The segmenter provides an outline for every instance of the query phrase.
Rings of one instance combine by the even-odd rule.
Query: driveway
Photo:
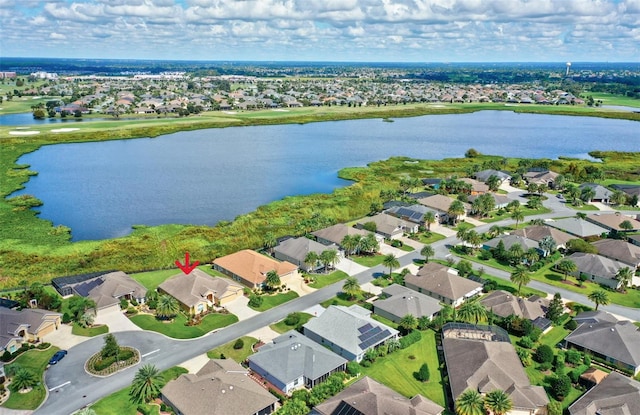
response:
[[[98,311],[94,324],[103,324],[108,326],[111,333],[116,332],[142,330],[142,329],[133,323],[123,312],[119,310],[115,310],[111,309],[111,310],[102,311]]]
[[[397,257],[400,257],[407,254],[407,252],[401,249],[393,247],[385,243],[381,243],[379,252],[384,255],[393,254]]]
[[[229,303],[224,305],[224,306],[228,311],[237,316],[240,321],[245,320],[261,313],[252,309],[248,306],[249,298],[244,296]]]
[[[340,258],[340,261],[336,265],[336,269],[340,270],[351,276],[361,273],[367,270],[368,268],[357,263],[350,259],[346,258]]]
[[[90,339],[89,337],[79,336],[72,334],[72,325],[62,324],[58,329],[44,336],[43,336],[42,340],[58,347],[61,349],[68,350],[68,349]]]
[[[295,291],[299,296],[303,296],[317,290],[308,286],[304,281],[303,275],[299,275],[293,278],[292,278],[284,284],[292,291]]]

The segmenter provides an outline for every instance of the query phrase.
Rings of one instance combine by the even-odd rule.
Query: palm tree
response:
[[[391,277],[392,271],[395,268],[399,267],[400,265],[399,261],[393,253],[390,253],[385,256],[382,262],[383,265],[389,268],[389,277]]]
[[[459,395],[455,402],[455,409],[457,415],[483,415],[485,414],[483,397],[475,390],[468,389]]]
[[[467,227],[462,227],[457,231],[456,236],[456,238],[463,242],[465,242],[467,241],[467,237],[469,230]]]
[[[510,411],[513,407],[513,403],[507,394],[502,390],[496,389],[486,394],[484,401],[485,407],[494,415],[503,415]]]
[[[378,251],[379,249],[379,243],[374,233],[369,233],[362,239],[361,244],[361,250],[367,253],[372,254]]]
[[[158,302],[156,308],[156,315],[161,319],[168,319],[174,316],[178,313],[179,309],[179,304],[175,298],[171,296],[167,295],[163,295],[158,298]]]
[[[164,380],[159,370],[154,365],[148,364],[140,368],[134,377],[129,393],[131,402],[138,404],[146,403],[155,397],[159,395]]]
[[[415,329],[418,325],[418,321],[413,315],[409,314],[407,314],[401,319],[399,323],[399,327],[406,333],[408,333]]]
[[[359,235],[345,235],[342,241],[341,240],[341,245],[345,251],[346,256],[356,253],[360,245],[362,237]]]
[[[487,319],[487,311],[485,307],[476,299],[468,299],[460,306],[458,310],[458,314],[461,319],[466,321],[478,323],[481,319]]]
[[[278,274],[275,270],[268,271],[265,277],[265,285],[271,290],[273,290],[280,286],[281,282],[280,278]]]
[[[313,271],[316,267],[319,261],[319,255],[314,251],[309,251],[306,255],[304,259],[304,263],[307,264],[310,269],[310,271]]]
[[[581,190],[580,195],[580,199],[586,203],[589,203],[596,195],[595,189],[591,187],[585,187]]]
[[[537,249],[535,248],[530,248],[524,253],[523,257],[526,261],[529,268],[530,267],[536,262],[539,260],[539,254]]]
[[[607,305],[609,302],[609,298],[607,292],[603,290],[596,290],[592,292],[586,296],[597,305],[596,306],[595,309],[597,312],[599,305]]]
[[[488,232],[490,237],[494,238],[502,234],[502,228],[498,225],[492,225],[489,229],[489,231]]]
[[[550,236],[544,236],[538,243],[539,247],[543,252],[545,257],[551,253],[552,252],[556,250],[557,246],[556,241]]]
[[[18,367],[15,372],[12,378],[11,386],[14,391],[18,391],[30,388],[34,386],[39,382],[35,374],[31,370],[22,367]]]
[[[348,295],[350,299],[353,299],[359,293],[361,289],[360,285],[358,281],[355,277],[348,277],[343,285],[342,289],[344,293]]]
[[[494,192],[498,190],[500,183],[500,179],[495,175],[490,175],[486,182],[486,183],[489,187],[489,190]]]
[[[89,312],[86,312],[79,318],[78,323],[81,327],[85,328],[89,327],[93,325],[95,319],[95,315],[94,314]]]
[[[464,214],[465,212],[464,204],[459,200],[454,200],[450,205],[448,210],[447,213],[451,219],[453,225],[455,225],[457,222],[458,217]]]
[[[267,232],[264,236],[263,244],[264,248],[270,252],[272,252],[274,247],[277,245],[277,240],[275,236],[272,232]]]
[[[577,266],[573,261],[568,259],[565,259],[561,261],[556,265],[557,270],[564,274],[564,281],[566,281],[568,274],[574,273],[578,270]]]
[[[482,238],[480,234],[474,230],[469,230],[467,233],[466,238],[466,242],[471,245],[471,253],[474,254],[479,245],[481,245],[482,242]]]
[[[588,215],[584,212],[577,212],[576,214],[576,218],[584,220],[586,220],[587,216]]]
[[[516,208],[518,209],[514,209],[511,215],[511,220],[512,218],[515,222],[515,228],[517,229],[520,222],[524,220],[524,214],[520,208]]]
[[[431,245],[426,245],[421,249],[420,254],[425,257],[425,263],[427,263],[429,262],[429,258],[435,255],[435,251]]]
[[[525,268],[521,266],[517,266],[513,272],[511,273],[510,280],[514,283],[518,285],[517,295],[520,296],[521,286],[526,285],[531,281],[531,277]]]
[[[319,258],[323,264],[326,272],[331,268],[337,263],[339,259],[337,251],[334,249],[329,249],[321,252]]]
[[[427,226],[427,231],[431,232],[430,231],[431,224],[435,223],[436,220],[434,212],[430,211],[427,211],[425,214],[423,219],[425,223]]]
[[[621,285],[622,291],[626,291],[627,286],[629,286],[632,280],[633,276],[633,271],[628,267],[624,267],[620,269],[619,269],[616,275],[616,277],[619,281]]]

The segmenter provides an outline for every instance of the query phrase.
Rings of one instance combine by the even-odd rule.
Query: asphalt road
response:
[[[150,363],[162,370],[178,365],[194,357],[282,319],[292,312],[304,310],[335,296],[340,290],[344,282],[340,281],[332,285],[308,294],[220,330],[197,339],[187,340],[174,340],[154,332],[138,331],[115,333],[119,344],[137,348],[143,357],[140,364],[105,378],[91,376],[85,372],[84,365],[88,358],[102,348],[104,340],[102,336],[89,340],[71,348],[67,357],[58,364],[48,369],[45,374],[46,385],[50,392],[48,398],[35,413],[45,415],[67,415],[112,393],[129,386],[140,365]],[[585,296],[537,281],[533,281],[527,286],[549,293],[560,292],[563,298],[585,304],[592,303]],[[575,216],[575,211],[568,208],[555,197],[550,196],[544,205],[553,209],[553,213],[526,218],[530,220],[534,218],[547,219],[555,217]],[[640,310],[616,305],[601,306],[602,309],[640,322]],[[454,236],[432,244],[437,258],[444,259],[451,255],[448,247],[459,242]],[[355,276],[361,284],[371,281],[375,276],[385,272],[386,268],[378,265]],[[424,258],[416,250],[398,258],[402,268],[415,260]],[[501,270],[484,266],[485,272],[503,279],[509,280],[510,274]],[[506,226],[514,221],[508,220],[480,226],[475,229],[479,232],[484,232],[494,225]],[[520,199],[520,194],[509,194],[509,198]]]

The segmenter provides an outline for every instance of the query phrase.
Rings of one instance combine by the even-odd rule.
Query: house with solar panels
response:
[[[427,212],[433,212],[436,223],[440,223],[443,221],[440,216],[440,212],[436,210],[422,205],[416,204],[417,205],[405,206],[396,206],[384,211],[388,214],[407,221],[415,223],[421,226],[425,226],[426,225],[424,217]]]
[[[371,311],[357,305],[353,305],[349,307],[341,306],[330,306],[320,316],[313,318],[303,326],[304,330],[304,335],[317,343],[327,347],[337,354],[351,361],[361,362],[367,350],[375,348],[390,339],[396,339],[399,332],[392,328],[371,318]]]

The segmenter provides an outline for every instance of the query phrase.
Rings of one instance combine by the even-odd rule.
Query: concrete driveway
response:
[[[90,339],[89,337],[79,336],[72,334],[72,325],[62,324],[58,329],[44,336],[43,336],[42,340],[60,348],[66,350],[83,342]]]
[[[133,323],[122,311],[118,310],[109,310],[105,311],[98,311],[94,324],[103,324],[108,326],[111,333],[116,332],[142,330],[142,329]]]
[[[252,309],[248,306],[249,298],[244,296],[224,305],[224,307],[230,312],[236,315],[240,321],[245,320],[261,313]]]
[[[340,261],[336,265],[336,269],[340,270],[351,276],[358,274],[367,270],[368,268],[357,263],[350,259],[346,258],[340,258]]]

